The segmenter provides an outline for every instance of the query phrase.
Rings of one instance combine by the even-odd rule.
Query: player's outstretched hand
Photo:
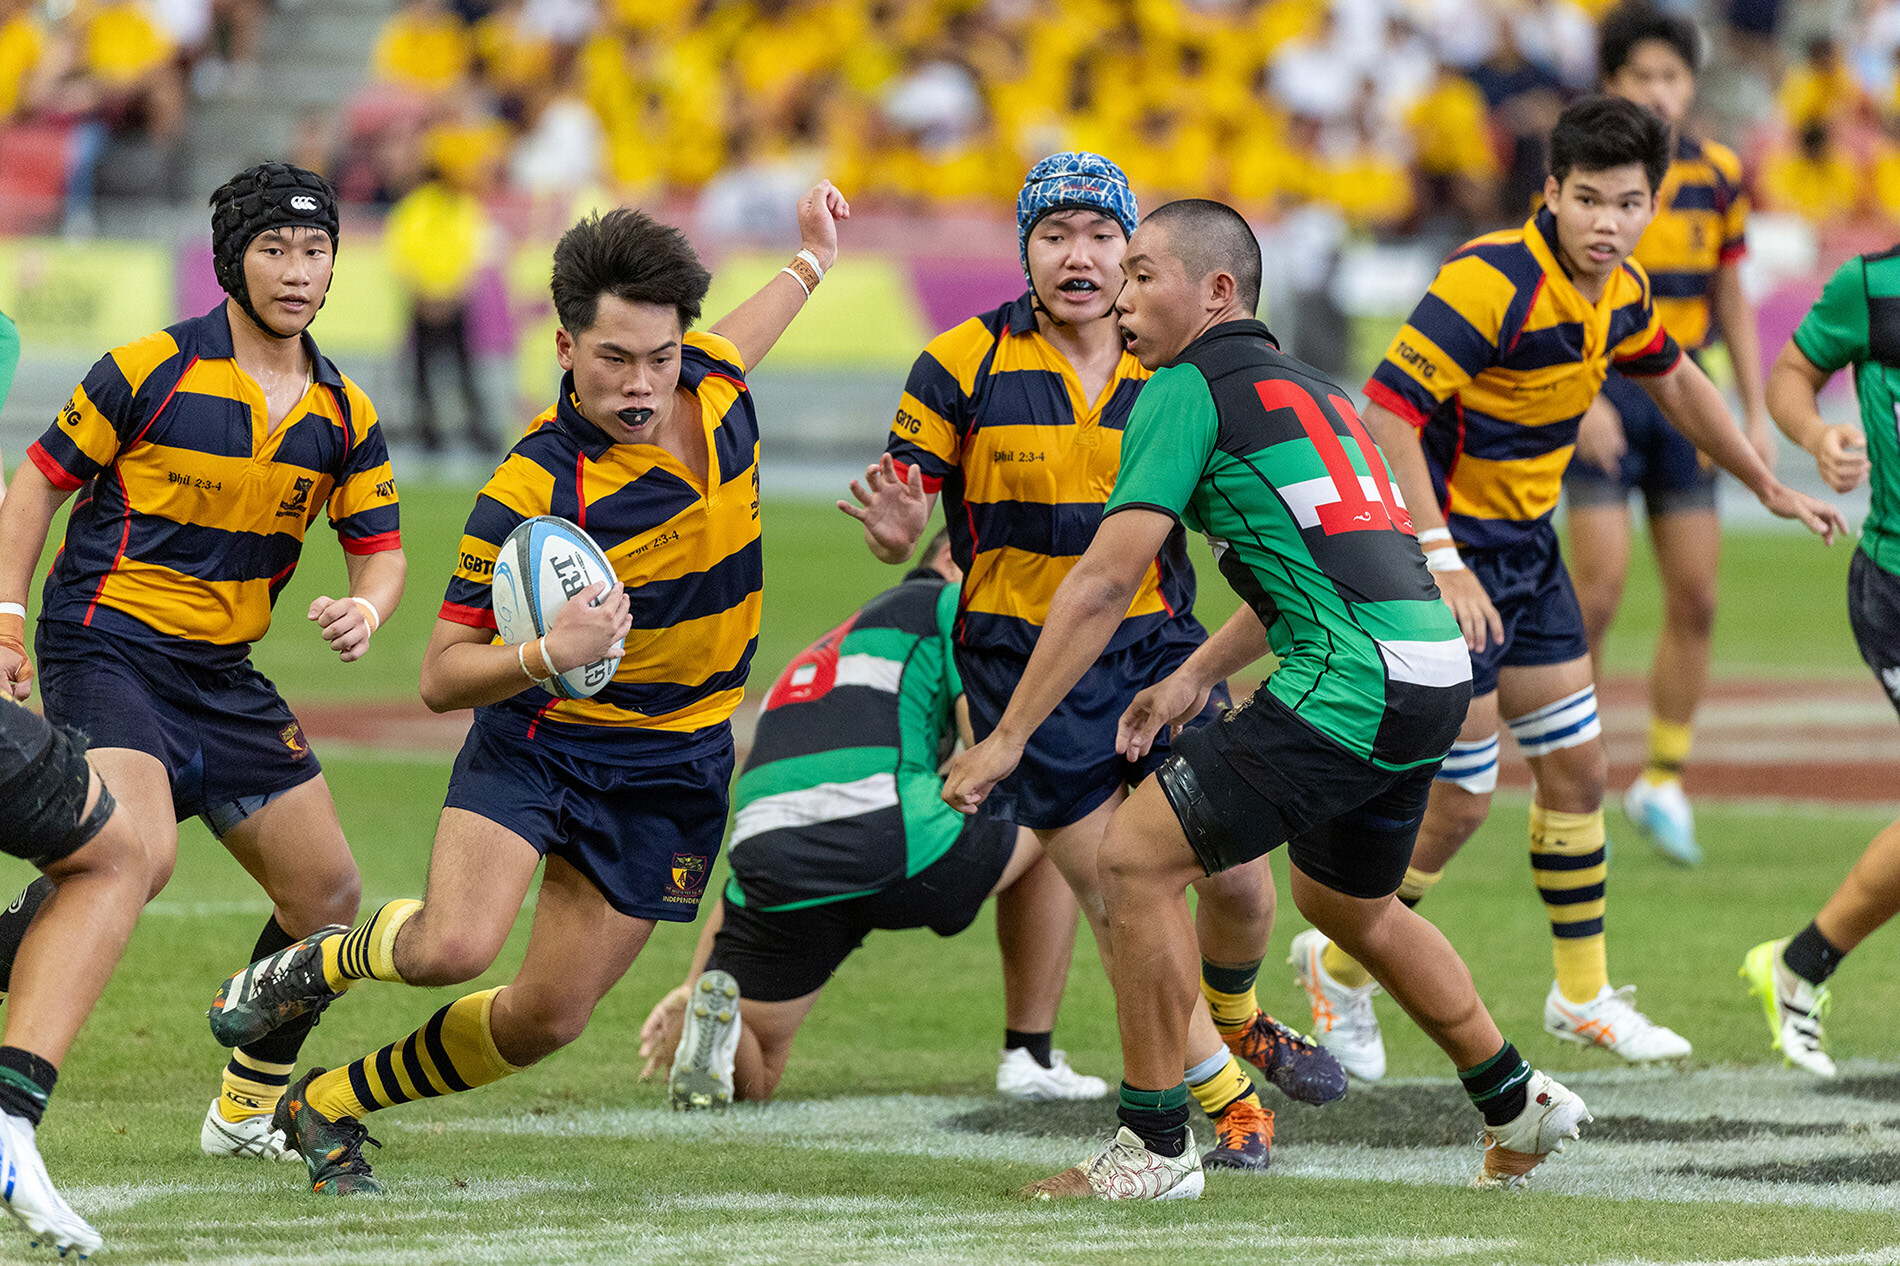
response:
[[[623,585],[599,582],[583,590],[561,608],[548,632],[545,645],[550,666],[557,672],[564,672],[605,659],[619,660],[624,654],[624,639],[631,629],[630,600]]]
[[[996,784],[1014,771],[1022,757],[1022,748],[1004,741],[994,734],[977,745],[956,755],[952,760],[945,776],[942,799],[961,814],[974,813]]]
[[[306,617],[318,625],[324,639],[339,655],[341,662],[349,663],[361,658],[367,649],[373,629],[362,604],[349,597],[338,599],[320,596],[311,603]]]
[[[1482,585],[1470,570],[1434,571],[1433,576],[1444,600],[1456,618],[1469,648],[1473,653],[1482,652],[1491,641],[1502,641],[1504,634],[1501,619]]]
[[[829,271],[836,259],[838,251],[837,222],[850,218],[850,207],[842,193],[828,180],[821,180],[799,200],[797,211],[802,248],[810,251],[818,259],[821,270]]]
[[[1790,488],[1775,481],[1760,496],[1761,503],[1778,517],[1798,519],[1813,532],[1821,536],[1826,544],[1831,544],[1837,535],[1845,535],[1849,529],[1843,514],[1835,507],[1818,499]]]
[[[1162,728],[1170,725],[1181,726],[1192,720],[1206,705],[1212,689],[1211,685],[1199,685],[1184,671],[1178,670],[1161,681],[1139,692],[1122,715],[1118,724],[1117,751],[1131,762],[1139,761],[1153,749],[1155,738]]]
[[[690,996],[690,985],[682,982],[657,1002],[641,1027],[639,1053],[646,1061],[639,1075],[641,1080],[649,1080],[655,1073],[670,1070],[683,1030],[683,1022]]]
[[[928,522],[931,506],[923,486],[920,468],[912,464],[901,478],[891,455],[886,452],[877,463],[867,467],[862,481],[852,480],[850,490],[860,505],[838,499],[837,507],[862,523],[867,545],[879,560],[892,564],[906,560]]]
[[[1826,427],[1813,453],[1818,473],[1831,490],[1837,493],[1846,493],[1857,487],[1871,473],[1865,436],[1858,428],[1848,425],[1831,425]]]

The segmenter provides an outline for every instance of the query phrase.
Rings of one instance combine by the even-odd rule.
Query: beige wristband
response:
[[[368,633],[373,636],[380,626],[381,618],[374,604],[366,598],[352,595],[350,599],[361,607],[369,623]]]

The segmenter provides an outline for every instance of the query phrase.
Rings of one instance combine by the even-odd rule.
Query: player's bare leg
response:
[[[735,1100],[765,1101],[773,1095],[785,1071],[795,1036],[809,1014],[821,991],[814,991],[799,998],[776,1002],[741,1001],[742,1026],[735,1055],[734,1072]]]
[[[150,753],[128,748],[96,748],[88,750],[88,761],[113,793],[146,848],[148,859],[148,900],[160,894],[168,882],[175,867],[178,841],[176,815],[169,778],[163,763]]]
[[[403,981],[425,987],[461,983],[482,974],[495,961],[513,927],[541,859],[537,851],[517,833],[465,809],[444,808],[432,850],[427,884],[421,906],[400,926],[393,948],[393,962]]]
[[[1018,845],[994,892],[996,924],[1004,984],[1006,1028],[1028,1033],[1046,1033],[1053,1030],[1071,966],[1073,948],[1080,921],[1080,908],[1067,881],[1029,831],[1019,831]]]
[[[361,876],[344,836],[328,784],[321,774],[266,803],[223,836],[221,843],[273,900],[277,922],[291,937],[302,937],[330,924],[351,925],[357,916],[361,893]]]
[[[1814,920],[1830,944],[1845,954],[1858,946],[1865,938],[1900,912],[1900,822],[1882,829],[1859,858],[1844,881]]]
[[[1569,539],[1565,559],[1580,608],[1591,655],[1594,679],[1602,680],[1602,647],[1622,602],[1630,556],[1632,534],[1629,509],[1625,502],[1570,507],[1566,513],[1566,526]]]

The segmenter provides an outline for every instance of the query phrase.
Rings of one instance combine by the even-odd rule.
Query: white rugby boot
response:
[[[1003,1097],[1032,1102],[1059,1100],[1090,1100],[1104,1098],[1109,1092],[1108,1083],[1099,1077],[1078,1073],[1069,1066],[1065,1052],[1059,1049],[1051,1050],[1051,1067],[1043,1068],[1026,1049],[1016,1048],[1002,1052],[996,1075],[996,1092]]]
[[[1821,1018],[1831,1006],[1831,995],[1825,986],[1816,986],[1787,968],[1781,956],[1791,937],[1756,945],[1746,956],[1740,974],[1748,983],[1751,994],[1761,1000],[1771,1033],[1773,1049],[1782,1052],[1788,1064],[1822,1077],[1836,1076],[1836,1065],[1823,1048],[1824,1034]]]
[[[0,1111],[0,1203],[33,1238],[35,1244],[55,1248],[62,1257],[73,1251],[82,1259],[101,1250],[104,1242],[96,1230],[74,1212],[53,1186],[37,1151],[34,1125],[22,1118]]]
[[[1702,862],[1703,854],[1695,836],[1693,812],[1679,779],[1671,779],[1656,785],[1640,774],[1626,792],[1624,800],[1625,813],[1668,861],[1681,866],[1692,867]]]
[[[733,1102],[736,1051],[742,1031],[739,992],[735,979],[727,972],[716,970],[703,973],[690,994],[683,1030],[669,1077],[670,1105],[676,1110],[725,1110]]]
[[[220,1111],[219,1100],[213,1100],[201,1128],[201,1149],[207,1156],[223,1158],[246,1158],[276,1161],[300,1161],[299,1153],[287,1145],[283,1132],[273,1127],[273,1113],[267,1112],[234,1122],[226,1120]]]
[[[1484,1157],[1482,1169],[1471,1185],[1478,1188],[1509,1188],[1526,1186],[1530,1172],[1551,1155],[1561,1152],[1567,1140],[1579,1137],[1579,1125],[1593,1119],[1581,1098],[1542,1072],[1533,1072],[1527,1086],[1526,1108],[1512,1122],[1500,1127],[1486,1127],[1483,1134]]]
[[[1547,995],[1544,1011],[1544,1027],[1553,1037],[1583,1045],[1600,1047],[1634,1063],[1679,1059],[1691,1055],[1691,1043],[1670,1029],[1651,1021],[1634,1007],[1634,985],[1614,990],[1606,983],[1594,999],[1578,1004],[1567,1000],[1555,982]]]
[[[1387,1063],[1379,1024],[1371,1000],[1379,988],[1375,981],[1359,987],[1345,987],[1326,972],[1321,957],[1331,941],[1316,929],[1308,929],[1293,937],[1289,962],[1295,967],[1298,980],[1309,996],[1312,1010],[1312,1036],[1331,1053],[1345,1071],[1365,1082],[1375,1083],[1385,1075]]]
[[[1122,1125],[1112,1140],[1093,1159],[1023,1188],[1023,1195],[1038,1200],[1085,1197],[1113,1200],[1153,1200],[1198,1199],[1204,1190],[1204,1170],[1190,1130],[1180,1157],[1169,1158],[1150,1151],[1132,1130]]]

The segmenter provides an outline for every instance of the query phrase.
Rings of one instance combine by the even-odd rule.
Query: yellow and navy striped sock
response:
[[[1642,777],[1652,785],[1678,780],[1691,748],[1693,733],[1691,725],[1666,720],[1652,716],[1650,721],[1647,757]]]
[[[1564,813],[1533,804],[1530,811],[1530,857],[1534,878],[1551,924],[1556,981],[1564,997],[1571,1002],[1585,1002],[1595,998],[1608,981],[1604,921],[1607,863],[1602,809],[1586,814]]]
[[[1208,1117],[1215,1118],[1235,1101],[1255,1092],[1254,1083],[1238,1060],[1224,1050],[1185,1072],[1184,1080],[1190,1093]]]
[[[1201,988],[1215,1025],[1221,1033],[1230,1035],[1244,1031],[1251,1024],[1256,1013],[1260,1010],[1255,991],[1255,982],[1262,960],[1237,965],[1217,964],[1203,958]]]
[[[403,979],[395,966],[394,955],[397,936],[404,924],[423,907],[421,901],[404,898],[387,903],[369,919],[341,937],[333,937],[322,945],[326,981],[332,989],[341,990],[358,981],[368,979],[402,983]]]
[[[220,1116],[228,1123],[273,1113],[289,1081],[293,1065],[260,1060],[238,1048],[222,1073],[222,1086],[218,1104]]]
[[[495,1043],[490,1025],[493,1002],[501,987],[463,997],[441,1009],[422,1028],[366,1057],[311,1080],[305,1101],[331,1120],[346,1116],[360,1118],[370,1112],[423,1098],[439,1097],[488,1084],[522,1070],[502,1057]]]

